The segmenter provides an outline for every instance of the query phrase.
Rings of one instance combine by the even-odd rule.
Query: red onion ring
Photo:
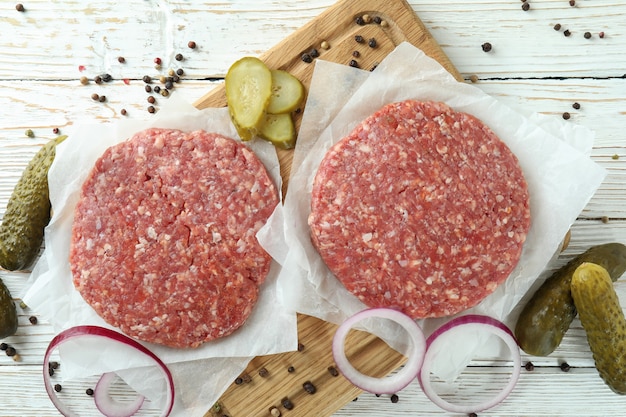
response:
[[[481,315],[465,315],[453,319],[436,330],[427,340],[427,349],[423,364],[418,377],[421,386],[424,393],[434,404],[447,411],[457,413],[469,413],[482,411],[493,407],[501,402],[511,393],[519,378],[521,370],[521,357],[519,347],[511,330],[499,321],[493,318]],[[446,338],[452,336],[462,326],[488,332],[501,338],[510,350],[513,357],[513,372],[506,386],[495,397],[478,404],[459,405],[450,403],[439,396],[434,390],[431,384],[430,375],[434,357],[446,342]]]
[[[81,337],[90,336],[102,337],[108,339],[127,345],[148,356],[156,363],[163,374],[167,384],[167,392],[166,405],[160,416],[165,417],[169,416],[173,408],[175,391],[173,377],[164,362],[150,350],[138,342],[120,333],[110,329],[91,325],[84,325],[70,328],[61,332],[52,339],[45,352],[43,364],[43,374],[45,389],[52,402],[61,414],[66,417],[77,417],[67,406],[60,401],[56,394],[51,383],[48,366],[51,354],[58,346],[69,340]],[[113,414],[108,417],[113,417],[117,415]]]
[[[425,337],[419,325],[410,317],[399,311],[387,308],[370,308],[357,313],[342,323],[337,330],[333,338],[332,351],[336,366],[349,381],[362,390],[378,394],[393,394],[403,389],[413,381],[418,373],[422,364],[426,347]],[[410,337],[412,344],[408,359],[402,369],[392,376],[380,378],[372,377],[361,373],[350,363],[345,354],[345,339],[350,329],[357,323],[367,318],[379,318],[391,320],[403,327]]]
[[[106,416],[111,417],[128,417],[132,416],[140,409],[144,402],[145,398],[143,395],[138,395],[133,402],[121,403],[112,399],[109,393],[109,389],[112,383],[116,378],[116,374],[113,372],[108,372],[103,374],[96,385],[94,392],[94,401],[99,411]]]

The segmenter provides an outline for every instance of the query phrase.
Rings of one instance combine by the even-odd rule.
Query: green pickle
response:
[[[64,140],[67,136],[60,136],[42,146],[29,163],[15,187],[7,205],[0,227],[0,266],[7,270],[17,270],[22,269],[30,265],[36,257],[43,241],[45,227],[50,221],[51,209],[49,195],[47,174],[56,154],[56,146]]]
[[[617,280],[626,270],[626,246],[619,243],[609,243],[592,247],[569,262],[550,276],[536,292],[521,312],[515,327],[515,335],[522,350],[529,354],[537,356],[548,356],[558,347],[577,313],[570,290],[571,280],[575,270],[583,263],[588,262],[600,265],[607,270],[612,280]]]
[[[610,275],[603,267],[590,263],[584,263],[575,270],[571,283],[571,291],[579,316],[582,325],[586,332],[589,345],[599,374],[606,384],[615,392],[622,395],[626,394],[626,321]]]
[[[0,278],[0,339],[10,336],[16,333],[18,326],[18,321],[16,308],[9,291],[2,280]]]

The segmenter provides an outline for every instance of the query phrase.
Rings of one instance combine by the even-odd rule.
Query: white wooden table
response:
[[[171,0],[143,0],[86,2],[75,0],[26,0],[23,13],[16,10],[15,2],[0,2],[0,215],[24,167],[43,142],[81,120],[106,122],[123,117],[150,119],[142,76],[155,73],[153,58],[161,56],[163,68],[184,68],[183,80],[175,90],[191,103],[213,88],[232,62],[244,55],[258,55],[333,4],[333,0],[257,0],[253,1]],[[615,0],[577,0],[573,8],[567,0],[527,0],[531,10],[522,11],[522,2],[514,0],[410,0],[411,5],[468,83],[472,75],[478,78],[477,86],[508,105],[559,117],[569,111],[571,122],[586,126],[597,132],[592,158],[609,170],[607,178],[573,226],[570,246],[551,267],[555,268],[592,245],[612,241],[626,242],[626,77],[626,3]],[[480,415],[507,416],[543,416],[548,415],[623,416],[626,412],[626,399],[611,392],[597,375],[583,331],[577,319],[559,349],[547,358],[523,357],[535,365],[534,372],[523,371],[517,388],[504,403]],[[4,340],[18,349],[21,359],[20,363],[0,354],[0,416],[58,416],[44,390],[41,375],[42,353],[53,335],[52,328],[43,321],[33,326],[28,320],[38,312],[18,307],[20,325],[17,334]],[[336,416],[448,415],[427,401],[416,383],[400,393],[398,404],[365,393],[338,412]],[[29,273],[0,271],[0,276],[18,301]],[[80,85],[81,76],[91,77],[107,72],[115,78],[111,83]],[[626,282],[617,282],[616,286],[626,306]],[[92,92],[107,96],[104,104],[91,99]],[[558,365],[565,360],[572,366],[570,372],[562,372]],[[487,54],[480,49],[483,42],[490,42],[494,49]],[[25,136],[26,129],[34,131],[35,138]],[[188,41],[196,41],[196,49],[188,48]],[[177,53],[183,54],[183,61],[174,60]],[[564,29],[571,30],[571,37],[563,36]],[[563,25],[559,32],[553,28],[556,23]],[[489,367],[478,378],[489,376]],[[580,103],[580,110],[572,107],[574,102]],[[590,40],[582,35],[589,30]]]

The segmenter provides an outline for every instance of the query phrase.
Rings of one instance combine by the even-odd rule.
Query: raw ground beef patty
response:
[[[530,224],[529,196],[526,183],[516,158],[508,148],[488,127],[471,115],[456,112],[443,103],[405,101],[387,105],[363,121],[354,131],[334,145],[324,157],[314,179],[309,222],[313,244],[332,273],[354,294],[368,306],[398,308],[414,318],[440,317],[454,314],[477,304],[507,278],[518,262]]]
[[[70,261],[74,284],[82,296],[105,321],[137,339],[179,348],[197,346],[206,341],[228,335],[243,324],[257,301],[258,291],[270,269],[270,258],[257,241],[255,235],[279,202],[277,191],[263,164],[248,148],[232,139],[201,131],[186,133],[176,130],[148,129],[105,151],[83,185],[80,200],[76,207],[72,235]]]

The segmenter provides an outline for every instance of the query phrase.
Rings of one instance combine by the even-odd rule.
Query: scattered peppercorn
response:
[[[474,83],[478,82],[479,79],[477,75],[473,74],[472,73],[469,78],[472,83]]]
[[[318,50],[314,48],[309,52],[309,54],[312,58],[316,58],[320,55]]]
[[[388,27],[388,22],[386,20],[382,20],[380,24],[381,26],[381,27],[385,28]]]
[[[52,131],[54,134],[58,134],[60,133],[60,129],[57,127],[56,127],[52,129]]]
[[[153,81],[152,80],[150,76],[146,75],[142,77],[142,79],[144,83],[149,84]]]
[[[399,398],[397,394],[392,394],[390,398],[390,401],[393,403],[397,403],[399,400]]]
[[[167,77],[163,76],[161,76],[159,77],[159,81],[161,84],[165,84],[166,80],[167,82]]]
[[[23,300],[20,300],[19,306],[21,307],[19,308],[26,309],[27,307],[27,306]]]
[[[297,348],[298,351],[301,352],[303,351],[305,347],[304,344],[300,343],[298,343]]]
[[[25,136],[32,138],[35,136],[35,135],[32,129],[27,129],[25,132]]]
[[[38,322],[38,320],[36,316],[30,316],[29,318],[29,322],[34,325],[36,325]]]
[[[562,115],[563,119],[567,120],[570,119],[571,116],[569,112],[564,112]]]
[[[295,368],[293,366],[289,366],[287,369],[288,372],[291,373],[295,372]]]
[[[182,61],[184,58],[184,56],[180,53],[179,53],[175,55],[175,59],[178,61]]]
[[[123,116],[127,115],[127,110],[125,109],[121,109],[120,113],[122,114],[120,115],[125,115]]]
[[[81,76],[80,79],[80,83],[83,85],[87,85],[89,83],[89,79],[85,76]]]
[[[530,8],[530,4],[526,2],[524,2],[522,6],[522,10],[524,11],[528,11]]]
[[[555,31],[560,31],[561,27],[562,27],[561,24],[558,23],[553,26],[555,27],[553,27]]]
[[[172,78],[172,81],[175,83],[179,83],[180,81],[180,77],[178,75],[174,75]]]
[[[354,38],[357,43],[364,43],[364,38],[360,35],[355,35],[355,38]]]
[[[103,103],[106,102],[106,96],[103,95],[99,97],[99,102]]]
[[[94,82],[97,84],[101,84],[103,81],[101,76],[99,75],[94,78]]]
[[[359,68],[358,62],[356,60],[352,60],[349,62],[349,66],[356,68]]]
[[[374,64],[370,70],[371,73],[373,71],[377,68],[378,64],[378,63]]]
[[[491,43],[487,42],[486,42],[482,44],[481,47],[484,52],[488,52],[492,50],[492,47]]]
[[[375,16],[373,19],[374,23],[379,24],[382,22],[382,18],[379,16]]]
[[[358,16],[355,20],[355,22],[356,24],[361,26],[365,25],[365,21],[362,16]]]
[[[8,344],[4,342],[0,343],[0,350],[5,351],[7,350],[8,346]]]
[[[49,367],[48,366],[48,370],[49,376],[53,376],[55,372],[53,368]]]
[[[152,91],[152,87],[149,85],[145,85],[145,88],[144,88],[147,93],[150,93]]]
[[[91,96],[92,100],[97,101],[98,101],[100,97],[97,93],[93,93]]]
[[[147,107],[147,109],[149,113],[155,113],[156,111],[155,107],[151,105]]]
[[[313,59],[312,58],[309,53],[305,53],[301,55],[301,60],[306,63],[311,63]]]
[[[279,409],[275,407],[271,407],[270,410],[270,415],[273,417],[280,417],[281,415],[281,413]]]
[[[258,372],[260,376],[264,378],[268,376],[269,375],[269,371],[264,367],[262,367]]]
[[[567,29],[563,32],[564,36],[569,37],[571,34],[570,30]]]
[[[587,32],[584,33],[584,37],[585,39],[589,39],[593,36],[592,35],[591,33],[587,31]]]
[[[468,416],[469,417],[478,417],[476,413],[472,412],[473,413],[469,413]]]
[[[19,3],[15,5],[17,12],[24,12],[25,10],[24,6],[22,5],[24,4]]]
[[[338,370],[333,366],[330,366],[327,368],[329,373],[334,377],[337,377],[339,374]]]
[[[162,61],[160,57],[156,57],[155,59],[154,57],[154,63],[157,65],[161,65]]]
[[[367,24],[372,22],[372,19],[370,15],[368,14],[364,14],[362,17],[365,23]]]
[[[147,100],[150,104],[154,104],[156,100],[154,96],[149,96],[147,99]]]
[[[307,393],[311,394],[315,394],[317,390],[315,386],[312,382],[308,381],[307,381],[303,383],[303,388]]]
[[[235,384],[237,385],[241,385],[243,382],[243,378],[239,377],[238,376],[235,380]]]
[[[55,370],[59,368],[60,364],[59,362],[55,361],[50,361],[48,365],[50,369],[55,369]]]
[[[197,45],[195,41],[189,41],[187,45],[189,49],[195,49]]]
[[[117,59],[119,63],[125,63],[126,61],[124,57],[123,56],[119,56]]]
[[[571,368],[569,364],[566,362],[562,362],[560,365],[560,369],[564,372],[569,372]]]
[[[358,399],[358,397],[356,397],[351,401],[356,402]]]
[[[534,369],[534,364],[530,361],[528,361],[525,365],[525,369],[528,371],[533,371]]]
[[[86,392],[86,395],[91,396],[95,395],[94,394],[94,390],[91,388],[87,388],[85,392]]]
[[[352,52],[352,56],[356,58],[360,57],[360,52],[356,50]]]
[[[377,40],[376,42],[375,38],[370,38],[368,42],[368,46],[372,48],[375,48],[377,45]]]
[[[620,158],[618,154],[614,154],[612,157],[613,160],[619,160],[619,158]]]
[[[164,97],[168,97],[169,95],[169,91],[166,89],[162,89],[161,91],[161,95]]]
[[[605,224],[609,223],[609,219],[608,216],[602,216],[601,218],[601,222]]]
[[[54,389],[56,392],[60,392],[62,390],[62,386],[60,384],[56,384],[54,385]]]
[[[330,44],[326,41],[322,41],[320,45],[321,48],[325,50],[328,50],[330,48]]]
[[[15,348],[9,345],[5,351],[6,355],[10,357],[14,356],[17,353]]]
[[[165,88],[169,90],[173,89],[174,85],[173,84],[173,80],[167,80],[165,84]]]
[[[294,405],[289,398],[285,397],[281,400],[281,402],[282,406],[286,409],[288,410],[292,410],[294,407]]]
[[[600,31],[598,35],[599,37],[600,38],[604,38],[605,34],[603,31],[601,33]]]
[[[184,70],[181,68],[180,68],[176,70],[176,74],[179,76],[185,75],[184,74]]]
[[[155,86],[153,89],[154,92],[156,93],[160,93],[161,89],[161,87],[159,86]]]
[[[570,0],[569,3],[570,6],[574,7],[576,3],[575,4],[575,0]]]

